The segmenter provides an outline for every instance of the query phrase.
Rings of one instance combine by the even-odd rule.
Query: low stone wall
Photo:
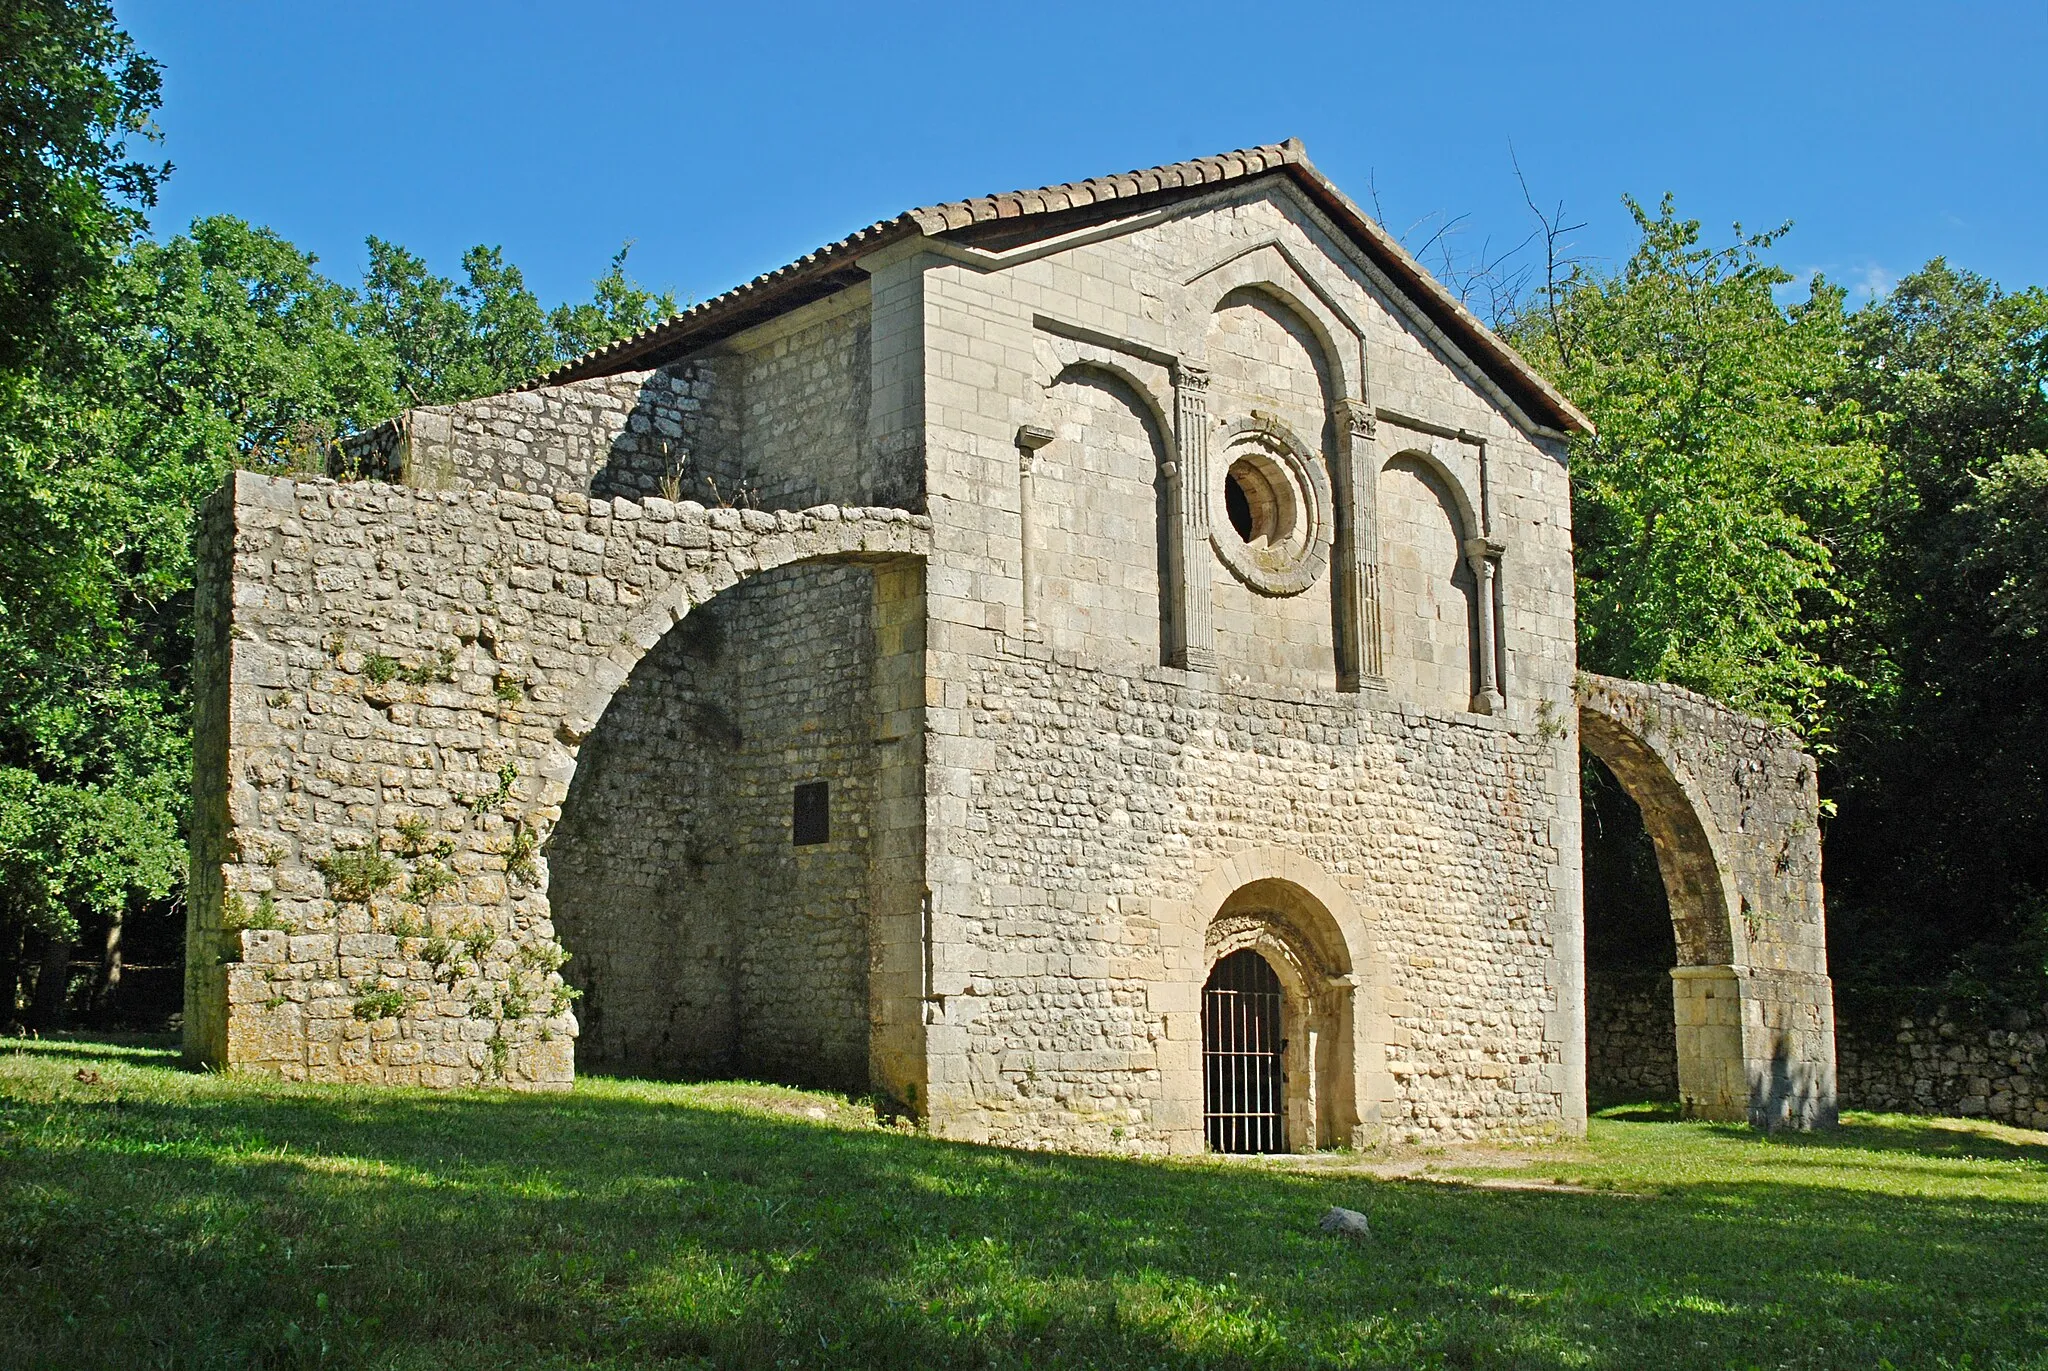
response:
[[[2017,1126],[2048,1129],[2048,1004],[2036,1013],[2012,1016],[1999,1028],[1947,1010],[1922,1017],[1842,1018],[1837,1038],[1839,1102],[1846,1109],[1992,1119]],[[1668,973],[1588,973],[1588,1090],[1595,1103],[1623,1100],[1668,1100],[1678,1098],[1672,1000]]]
[[[1844,1017],[1838,1042],[1840,1095],[1843,1108],[1987,1118],[2023,1127],[2048,1128],[2048,1004],[2035,1014],[2015,1014],[1999,1029],[1945,1010],[1926,1016],[1892,1018],[1888,1023]]]
[[[1596,1103],[1621,1100],[1677,1100],[1679,1093],[1673,999],[1669,972],[1604,973],[1589,971],[1587,981],[1587,1072],[1589,1097]]]

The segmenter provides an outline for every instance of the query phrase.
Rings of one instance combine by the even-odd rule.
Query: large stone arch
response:
[[[893,583],[889,618],[899,671],[921,651],[921,569],[930,521],[901,510],[821,508],[794,513],[486,490],[435,493],[371,482],[291,481],[237,473],[203,510],[198,546],[193,855],[186,1005],[186,1051],[200,1061],[298,1078],[562,1088],[573,1077],[574,1013],[563,997],[544,857],[588,731],[646,652],[695,607],[761,571],[808,561],[863,561]],[[916,773],[916,721],[890,718],[877,731],[908,740],[894,770]],[[884,964],[876,993],[916,995]],[[892,693],[913,713],[918,692],[892,681]]]
[[[1827,971],[1821,884],[1816,767],[1791,734],[1681,688],[1586,675],[1579,678],[1579,720],[1581,745],[1607,765],[1638,805],[1654,843],[1674,922],[1679,962],[1672,974],[1680,1092],[1687,1113],[1695,1117],[1747,1121],[1761,1127],[1806,1127],[1833,1121],[1836,1109],[1833,1001]]]
[[[752,573],[686,613],[639,662],[577,750],[574,776],[541,857],[556,940],[571,957],[561,974],[578,990],[578,1071],[670,1078],[733,1077],[863,1092],[870,1083],[869,893],[878,784],[891,756],[873,742],[884,584],[870,565],[838,558],[808,558]],[[807,793],[803,831],[795,822],[795,796]]]

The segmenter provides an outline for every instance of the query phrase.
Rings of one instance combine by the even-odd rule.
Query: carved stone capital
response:
[[[1037,451],[1054,440],[1055,434],[1051,429],[1043,426],[1026,424],[1018,429],[1015,440],[1019,453],[1020,468],[1027,473],[1030,469]]]
[[[1171,370],[1173,383],[1180,390],[1206,393],[1210,383],[1210,371],[1205,365],[1181,360],[1174,363]]]
[[[1339,428],[1349,434],[1355,439],[1369,439],[1375,435],[1376,417],[1371,406],[1360,400],[1347,397],[1338,400],[1333,408],[1333,414]]]

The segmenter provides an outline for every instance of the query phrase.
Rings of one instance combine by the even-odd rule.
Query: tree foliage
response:
[[[1770,259],[1781,230],[1711,248],[1666,198],[1654,215],[1630,200],[1640,245],[1619,271],[1576,266],[1532,293],[1506,324],[1513,341],[1594,419],[1599,432],[1571,450],[1581,662],[1597,671],[1679,683],[1800,727],[1825,756],[1824,789],[1839,813],[1826,834],[1832,952],[1839,980],[1850,995],[1909,986],[1940,996],[2039,1003],[2048,988],[2048,517],[2048,295],[2037,289],[2012,294],[1938,259],[1862,310],[1848,313],[1842,291],[1816,278],[1789,307],[1779,302],[1793,278]]]
[[[1830,898],[1836,914],[1835,958],[1852,984],[1946,983],[1967,994],[2017,994],[2038,1004],[2048,986],[2048,605],[2048,291],[2007,292],[1938,258],[1850,322],[1853,362],[1842,389],[1882,420],[1884,478],[1865,508],[1875,533],[1860,578],[1866,586],[1855,667],[1875,688],[1843,702],[1842,753],[1831,780],[1842,811],[1829,836]]]
[[[639,331],[676,312],[674,294],[644,291],[624,274],[629,244],[613,257],[608,271],[596,281],[591,301],[546,310],[499,248],[476,246],[463,255],[463,283],[434,275],[422,259],[396,245],[373,237],[368,242],[370,264],[363,289],[360,334],[387,347],[395,363],[394,385],[407,405],[441,404],[507,390],[573,357]]]
[[[150,118],[161,100],[158,64],[138,52],[103,0],[12,0],[0,10],[0,371],[14,371],[37,361],[62,334],[61,314],[103,276],[137,229],[170,166],[132,157],[130,139],[151,134]]]
[[[1697,221],[1680,219],[1668,197],[1654,214],[1629,200],[1641,242],[1625,266],[1612,274],[1582,265],[1548,286],[1514,328],[1514,342],[1594,419],[1596,434],[1575,443],[1571,454],[1581,659],[1590,669],[1639,679],[1676,681],[1750,710],[1815,729],[1836,670],[1822,649],[1831,623],[1851,607],[1836,552],[1856,531],[1858,506],[1876,478],[1877,458],[1864,413],[1837,391],[1844,364],[1844,293],[1816,279],[1802,303],[1781,309],[1774,293],[1792,278],[1764,256],[1778,234],[1742,235],[1729,247],[1706,247]]]
[[[395,244],[369,239],[369,267],[359,290],[324,276],[317,261],[271,231],[225,215],[203,218],[165,242],[142,235],[143,215],[168,167],[135,160],[126,150],[156,105],[158,74],[100,2],[28,0],[0,15],[0,414],[0,1021],[12,1017],[38,959],[61,969],[69,941],[143,911],[166,924],[185,863],[180,835],[189,770],[191,531],[196,506],[233,466],[279,471],[322,467],[332,440],[419,403],[447,403],[511,387],[575,354],[656,322],[675,302],[628,280],[623,248],[586,301],[546,310],[496,247],[466,252],[459,285]]]

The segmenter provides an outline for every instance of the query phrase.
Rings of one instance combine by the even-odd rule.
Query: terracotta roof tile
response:
[[[659,355],[670,357],[772,315],[777,301],[787,299],[791,308],[835,285],[830,278],[853,267],[858,258],[886,244],[920,234],[936,236],[994,220],[1010,220],[1286,171],[1366,252],[1442,330],[1537,420],[1568,431],[1591,431],[1590,422],[1441,285],[1421,265],[1310,163],[1298,139],[1083,181],[920,207],[871,225],[628,338],[586,354],[529,383],[528,389],[646,366]]]

